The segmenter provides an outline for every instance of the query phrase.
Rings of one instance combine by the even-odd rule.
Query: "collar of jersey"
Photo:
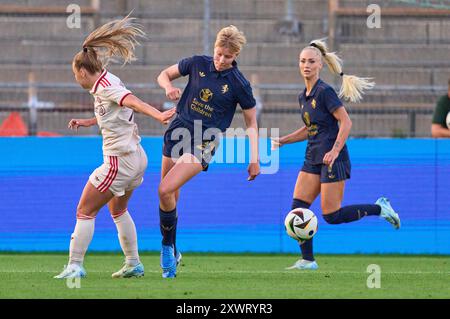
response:
[[[222,76],[222,77],[226,76],[231,72],[232,72],[235,67],[237,66],[237,62],[234,60],[232,63],[232,67],[226,70],[222,71],[217,71],[214,65],[214,61],[211,61],[210,64],[209,71],[218,75],[216,76]]]
[[[319,78],[315,84],[313,88],[308,96],[306,96],[306,88],[305,86],[304,93],[305,99],[308,99],[314,97],[319,86],[319,84],[323,81]]]
[[[96,81],[93,86],[90,92],[91,94],[95,94],[100,81],[100,80],[104,78],[107,72],[107,70],[105,69],[103,70],[102,71],[102,72],[100,76]]]

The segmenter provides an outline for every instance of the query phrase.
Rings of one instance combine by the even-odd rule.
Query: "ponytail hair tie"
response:
[[[341,78],[344,74],[344,72],[341,72],[340,74]]]
[[[324,52],[323,51],[319,46],[314,43],[310,43],[310,46],[317,48],[321,53],[323,56],[326,56],[326,53]]]
[[[88,52],[88,48],[87,47],[83,47],[83,52],[87,53]]]

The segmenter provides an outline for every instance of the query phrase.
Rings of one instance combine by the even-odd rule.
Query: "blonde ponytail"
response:
[[[351,102],[359,102],[362,98],[363,93],[364,95],[364,90],[373,88],[375,84],[374,82],[371,82],[372,78],[362,78],[352,75],[347,75],[343,73],[342,66],[342,59],[334,52],[329,52],[327,45],[323,39],[318,39],[310,42],[310,46],[307,48],[312,48],[319,51],[320,55],[322,56],[330,70],[334,74],[342,76],[342,84],[339,93],[339,97],[343,98],[342,97]]]
[[[130,18],[128,14],[126,17],[120,20],[116,20],[109,22],[93,31],[83,42],[82,49],[74,58],[74,63],[78,70],[83,67],[92,73],[99,71],[106,66],[117,57],[123,60],[123,65],[136,59],[134,52],[135,46],[139,44],[136,37],[145,37],[145,33],[140,26],[134,22],[135,18]]]

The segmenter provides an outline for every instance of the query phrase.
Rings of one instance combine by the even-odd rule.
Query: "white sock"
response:
[[[140,263],[138,252],[137,239],[137,235],[135,225],[132,218],[128,211],[127,211],[118,217],[113,219],[116,225],[118,233],[119,241],[126,258],[126,263],[129,265],[134,266]]]
[[[93,237],[95,222],[95,218],[91,219],[78,219],[73,233],[71,237],[70,247],[69,264],[75,264],[82,265],[84,260],[84,256]]]

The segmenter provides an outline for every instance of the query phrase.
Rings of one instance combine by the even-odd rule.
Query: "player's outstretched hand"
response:
[[[79,127],[88,127],[92,125],[92,123],[91,119],[71,119],[68,124],[68,128],[74,130],[78,130]]]
[[[249,176],[248,177],[248,181],[251,181],[255,179],[260,173],[260,167],[259,162],[257,163],[250,163],[248,167],[248,172]]]
[[[272,138],[271,139],[271,149],[272,151],[277,149],[281,147],[283,145],[280,141],[280,138],[279,137],[275,138],[276,137]]]
[[[176,107],[174,107],[170,109],[161,113],[161,115],[159,119],[160,122],[165,125],[169,123],[171,119],[176,113]]]
[[[179,88],[171,87],[167,89],[166,90],[166,96],[169,100],[174,101],[176,101],[180,99],[181,95],[181,90]]]

